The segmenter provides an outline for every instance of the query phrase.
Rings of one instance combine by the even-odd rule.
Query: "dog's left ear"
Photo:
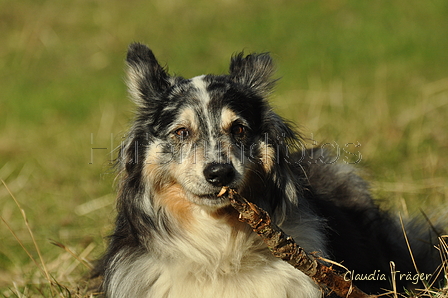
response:
[[[271,77],[275,71],[275,69],[273,61],[268,52],[259,54],[254,53],[244,57],[244,53],[242,51],[241,53],[234,55],[231,60],[230,67],[230,76],[233,81],[251,89],[259,95],[264,96],[269,94],[277,81]]]

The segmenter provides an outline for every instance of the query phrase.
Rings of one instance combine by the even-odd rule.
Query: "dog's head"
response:
[[[124,166],[125,182],[142,191],[151,191],[159,204],[169,205],[173,208],[182,208],[191,204],[219,208],[228,204],[227,199],[216,195],[223,186],[229,186],[249,195],[262,192],[267,179],[279,182],[282,174],[281,163],[286,163],[286,141],[295,139],[295,134],[281,118],[273,112],[266,99],[276,81],[272,77],[274,69],[271,57],[267,54],[253,54],[245,56],[241,52],[231,58],[229,75],[204,75],[188,79],[170,75],[157,61],[151,50],[142,44],[131,44],[127,55],[129,92],[133,101],[138,105],[135,122],[121,151],[120,161]],[[284,190],[290,186],[277,183],[276,187]]]

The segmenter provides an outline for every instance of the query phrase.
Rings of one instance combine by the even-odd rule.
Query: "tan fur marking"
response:
[[[191,224],[193,217],[191,209],[193,205],[186,197],[183,188],[172,179],[163,175],[164,172],[159,164],[145,164],[144,169],[145,179],[148,179],[153,188],[155,193],[155,203],[166,208],[169,213],[184,225]]]
[[[262,142],[260,147],[261,155],[260,159],[264,168],[266,172],[270,172],[274,165],[275,159],[275,150],[270,146],[263,142]]]
[[[193,217],[192,212],[193,203],[188,200],[185,195],[185,192],[179,184],[172,184],[172,185],[165,187],[158,192],[156,196],[159,202],[159,204],[163,206],[184,226],[190,225],[193,221]]]
[[[221,121],[223,129],[225,130],[229,129],[231,125],[234,121],[238,119],[237,115],[230,109],[225,107],[225,108],[222,109],[221,116]]]
[[[163,183],[167,183],[164,178],[163,172],[164,172],[160,164],[156,163],[151,159],[155,159],[155,158],[149,155],[148,155],[145,161],[145,163],[143,167],[143,171],[145,179],[149,181],[154,188],[157,189],[161,188],[161,184]]]
[[[196,115],[193,109],[188,108],[184,110],[183,110],[179,116],[178,121],[192,129],[193,131],[197,131],[198,129],[197,125],[198,121],[196,119]]]

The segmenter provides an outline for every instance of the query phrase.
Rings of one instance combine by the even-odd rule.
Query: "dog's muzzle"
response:
[[[220,187],[229,185],[233,181],[235,177],[235,169],[232,164],[226,163],[208,163],[203,171],[204,176],[207,181],[214,186]]]

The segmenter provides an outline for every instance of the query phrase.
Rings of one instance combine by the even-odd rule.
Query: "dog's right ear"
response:
[[[126,59],[128,70],[128,90],[133,101],[139,106],[145,107],[152,102],[159,99],[161,94],[170,86],[169,78],[170,78],[166,70],[159,64],[152,51],[145,45],[138,43],[132,43],[129,47]]]

